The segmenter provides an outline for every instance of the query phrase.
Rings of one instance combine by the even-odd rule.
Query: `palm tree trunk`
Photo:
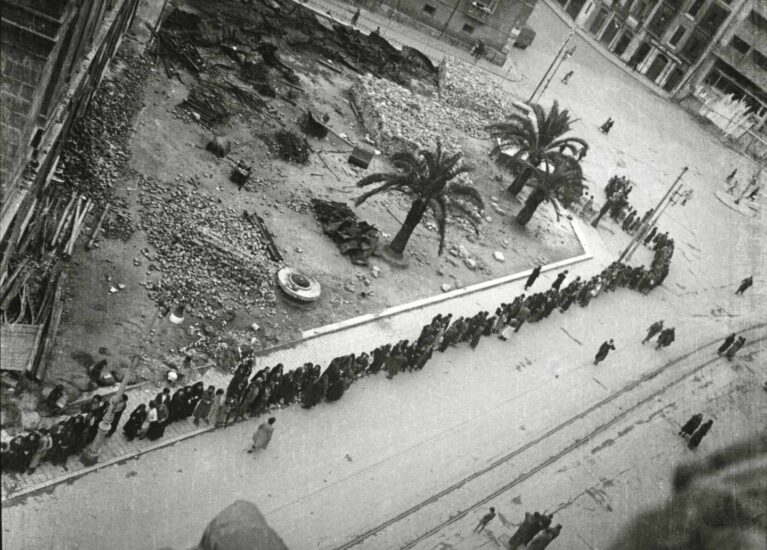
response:
[[[516,218],[517,223],[522,226],[525,226],[530,220],[540,204],[546,199],[546,193],[536,188],[528,197],[522,209],[518,214]]]
[[[391,251],[398,255],[402,255],[413,232],[422,219],[427,207],[426,202],[420,199],[416,199],[413,203],[409,211],[403,224],[397,234],[388,246]]]
[[[522,190],[533,172],[531,168],[526,167],[514,180],[507,188],[508,192],[515,196]]]

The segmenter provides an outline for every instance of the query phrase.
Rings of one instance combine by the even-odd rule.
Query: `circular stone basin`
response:
[[[280,270],[277,274],[278,284],[284,293],[294,299],[304,302],[311,302],[315,301],[320,297],[321,289],[319,282],[314,279],[291,268],[286,267]]]

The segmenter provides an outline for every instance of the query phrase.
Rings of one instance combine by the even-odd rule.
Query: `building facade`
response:
[[[84,111],[108,64],[130,24],[137,8],[138,0],[1,0],[0,69],[3,73],[0,88],[0,201],[0,241],[4,258],[0,265],[1,275],[14,246],[14,228],[18,228],[42,183],[50,173],[64,138],[74,119]]]
[[[535,7],[538,0],[357,0],[350,3],[387,14],[415,27],[430,35],[463,47],[470,47],[481,41],[486,46],[486,56],[490,61],[500,65],[504,64],[510,48]]]

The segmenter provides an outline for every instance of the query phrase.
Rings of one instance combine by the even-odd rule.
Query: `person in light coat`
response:
[[[274,430],[273,426],[276,420],[273,416],[266,421],[262,423],[254,434],[253,437],[253,446],[246,452],[252,453],[259,449],[264,450],[266,449],[273,435]]]

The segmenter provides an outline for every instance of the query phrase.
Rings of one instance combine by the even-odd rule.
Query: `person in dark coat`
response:
[[[746,341],[744,337],[740,336],[727,350],[725,355],[728,360],[732,360],[736,353],[742,348]]]
[[[361,14],[361,10],[358,8],[354,13],[351,18],[350,22],[352,26],[356,26]]]
[[[675,341],[675,330],[672,326],[672,328],[667,328],[662,331],[658,337],[656,348],[656,350],[661,348],[659,347],[667,347]]]
[[[152,441],[159,439],[164,435],[166,424],[170,416],[168,408],[165,404],[160,403],[153,406],[150,404],[149,414],[148,418],[150,422],[146,434],[147,438]]]
[[[610,341],[603,342],[598,351],[595,357],[594,364],[596,365],[605,359],[610,351],[616,349],[614,345],[613,339],[608,340]]]
[[[728,348],[732,345],[736,338],[736,333],[731,333],[724,341],[722,345],[717,350],[718,355],[721,355],[726,352]]]
[[[653,226],[649,233],[645,236],[644,243],[645,245],[649,245],[652,240],[655,236],[657,232],[657,226]]]
[[[753,278],[754,277],[750,276],[741,281],[740,285],[735,293],[735,295],[743,294],[747,289],[753,285]]]
[[[664,321],[660,320],[652,324],[648,329],[646,337],[642,340],[642,344],[643,344],[652,339],[654,336],[662,331],[664,327],[663,326]]]
[[[210,424],[210,414],[213,403],[215,399],[215,388],[213,385],[209,385],[207,389],[203,394],[193,412],[194,422],[195,425],[199,425],[200,420],[204,420],[206,424]]]
[[[111,437],[115,432],[118,426],[122,416],[127,407],[128,396],[125,394],[123,394],[120,400],[115,403],[113,411],[113,417],[110,429],[106,435],[106,437]]]
[[[134,409],[123,427],[123,432],[128,441],[132,441],[138,434],[147,416],[147,408],[145,404],[140,404]]]
[[[539,515],[538,513],[532,514],[526,512],[522,523],[511,537],[509,541],[509,550],[516,550],[525,546],[535,535],[537,531],[537,524],[538,522],[535,515]]]
[[[490,506],[489,512],[482,517],[479,521],[473,532],[475,533],[480,532],[486,527],[489,522],[493,520],[496,516],[495,508]]]
[[[182,416],[182,412],[186,398],[187,387],[181,387],[173,395],[168,405],[170,417],[170,421],[175,421],[180,420]]]
[[[325,396],[326,400],[331,402],[340,400],[345,390],[345,387],[337,365],[330,365],[323,375],[327,377],[328,382]]]
[[[555,280],[552,284],[551,288],[555,290],[559,291],[562,284],[566,278],[569,272],[568,270],[564,270],[564,271],[558,274]]]
[[[526,290],[532,286],[541,273],[542,267],[540,264],[533,269],[527,280],[524,288]]]
[[[559,536],[562,526],[558,524],[554,527],[548,527],[534,537],[530,542],[526,548],[526,550],[544,550],[553,540]]]
[[[696,449],[699,445],[704,436],[708,433],[711,428],[713,424],[713,420],[709,420],[702,424],[693,434],[690,439],[688,443],[688,447],[692,450]]]
[[[690,419],[680,428],[679,435],[686,437],[690,437],[693,433],[700,425],[703,419],[703,414],[699,413],[690,417]]]

